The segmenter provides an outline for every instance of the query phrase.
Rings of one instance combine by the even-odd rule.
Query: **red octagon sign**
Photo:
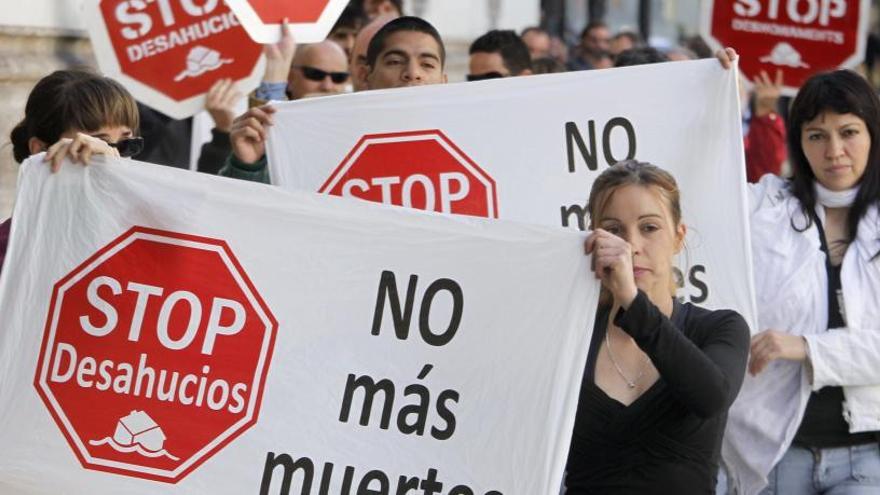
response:
[[[360,140],[319,190],[319,192],[340,196],[355,197],[371,201],[437,212],[494,218],[498,216],[495,181],[438,129],[412,132],[366,135]]]
[[[257,86],[263,71],[262,47],[250,39],[236,17],[221,0],[87,0],[85,7],[90,36],[101,70],[109,76],[120,80],[138,100],[174,118],[189,117],[204,109],[204,96],[217,80],[227,78],[237,81],[239,91],[248,92]]]
[[[246,30],[254,40],[260,43],[274,43],[280,39],[282,21],[287,18],[295,38],[299,43],[310,43],[323,41],[350,0],[224,0],[241,20]]]
[[[35,378],[35,387],[84,468],[172,483],[176,483],[256,422],[278,324],[224,241],[135,227],[96,253],[54,286]]]
[[[852,67],[863,61],[870,7],[870,0],[715,0],[703,2],[701,29],[703,35],[716,50],[727,46],[735,48],[740,55],[739,68],[751,82],[764,70],[773,77],[780,68],[783,72],[786,94],[792,95],[812,74],[841,67]]]

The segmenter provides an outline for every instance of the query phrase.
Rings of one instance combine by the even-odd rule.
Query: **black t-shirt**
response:
[[[628,310],[618,312],[614,322],[631,336],[652,361],[660,376],[656,383],[628,407],[609,397],[595,385],[594,372],[597,354],[606,331],[610,308],[598,311],[582,385],[567,469],[566,483],[568,495],[591,494],[714,493],[722,438],[728,410],[738,392],[744,377],[749,347],[749,329],[743,318],[734,311],[711,311],[692,305],[675,302],[671,318],[665,317],[641,291]]]

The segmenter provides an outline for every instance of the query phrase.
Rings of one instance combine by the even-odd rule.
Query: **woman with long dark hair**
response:
[[[790,181],[768,175],[751,188],[751,233],[760,332],[752,338],[748,377],[731,411],[723,453],[732,493],[770,493],[807,495],[816,493],[855,494],[880,493],[880,243],[880,101],[871,86],[857,73],[843,70],[813,76],[799,89],[788,118],[788,146],[793,175]]]

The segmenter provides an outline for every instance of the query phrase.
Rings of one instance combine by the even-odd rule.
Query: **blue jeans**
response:
[[[769,485],[759,495],[873,495],[880,494],[880,447],[876,442],[850,447],[819,449],[810,449],[792,445],[768,476]]]

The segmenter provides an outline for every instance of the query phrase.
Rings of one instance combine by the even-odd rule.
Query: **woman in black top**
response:
[[[683,248],[686,231],[681,215],[677,185],[670,174],[650,164],[626,160],[609,168],[594,182],[588,205],[593,231],[585,246],[593,256],[595,275],[602,279],[603,291],[583,381],[567,469],[566,484],[568,494],[645,493],[684,494],[713,493],[727,409],[736,396],[744,376],[749,344],[749,329],[741,316],[733,311],[711,311],[674,300],[673,257]]]

